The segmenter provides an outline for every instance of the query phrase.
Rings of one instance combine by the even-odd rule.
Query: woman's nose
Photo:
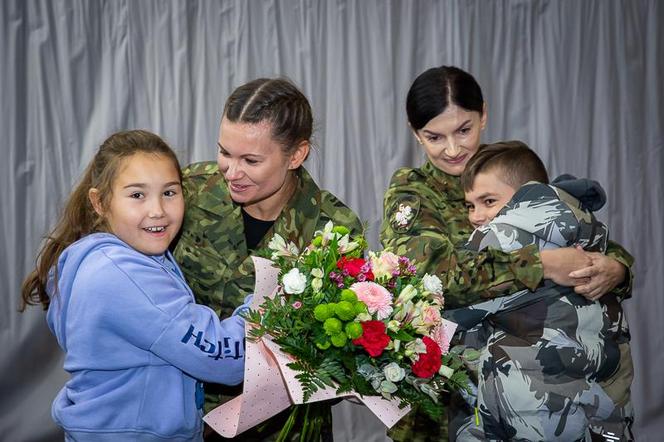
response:
[[[458,156],[460,152],[460,149],[456,141],[457,140],[452,139],[447,142],[445,149],[445,151],[446,155],[453,158],[454,157]]]
[[[226,180],[235,180],[241,178],[243,172],[238,162],[234,161],[228,161],[226,169],[223,173]]]

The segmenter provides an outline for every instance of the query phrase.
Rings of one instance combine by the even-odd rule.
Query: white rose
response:
[[[323,278],[324,274],[323,270],[319,268],[313,268],[311,271],[311,275],[316,278]]]
[[[303,292],[306,286],[307,281],[306,276],[301,273],[298,268],[292,268],[288,273],[283,276],[282,281],[284,287],[284,291],[289,294],[299,294]]]
[[[422,280],[423,285],[424,289],[432,293],[442,293],[443,289],[442,282],[437,276],[433,275],[425,274]]]
[[[322,279],[318,278],[314,278],[312,281],[311,285],[312,289],[316,292],[319,292],[322,287],[323,283]]]
[[[401,367],[395,362],[391,362],[382,369],[385,375],[386,379],[392,382],[398,382],[402,380],[405,376],[405,370]]]

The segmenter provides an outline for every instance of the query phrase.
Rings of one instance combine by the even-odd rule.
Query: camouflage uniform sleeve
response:
[[[624,281],[612,291],[618,298],[627,299],[631,297],[632,293],[634,275],[633,274],[633,268],[634,258],[621,246],[613,241],[609,241],[606,255],[614,259],[624,265],[627,269],[627,273]]]
[[[321,195],[322,202],[321,207],[321,218],[318,224],[318,228],[322,229],[327,222],[331,221],[336,225],[342,225],[348,228],[351,236],[360,235],[364,233],[364,227],[359,218],[353,210],[348,207],[334,195],[328,191],[322,190]]]
[[[384,217],[381,232],[381,241],[383,246],[400,255],[404,255],[415,260],[420,274],[428,273],[438,275],[443,282],[446,293],[446,301],[448,308],[457,308],[473,304],[485,299],[499,296],[527,288],[533,291],[542,280],[543,272],[540,256],[536,246],[531,245],[509,253],[491,249],[483,252],[476,252],[455,247],[453,240],[444,231],[445,220],[431,207],[427,207],[427,201],[413,193],[403,192],[393,193],[388,190],[384,202]]]

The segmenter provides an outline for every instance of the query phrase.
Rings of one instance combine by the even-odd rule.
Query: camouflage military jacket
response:
[[[181,233],[174,255],[194,293],[198,302],[214,309],[222,317],[229,316],[235,308],[242,303],[243,298],[254,290],[254,268],[246,244],[241,208],[231,200],[226,183],[215,162],[204,162],[190,165],[183,170],[183,184],[186,203],[186,211]],[[357,215],[332,194],[319,188],[305,169],[300,167],[298,187],[277,220],[258,245],[257,249],[264,248],[275,233],[303,248],[310,242],[316,230],[321,230],[328,221],[347,226],[353,233],[361,233],[362,227]]]

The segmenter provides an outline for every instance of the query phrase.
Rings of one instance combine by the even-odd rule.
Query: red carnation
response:
[[[363,273],[362,271],[363,267],[368,270],[364,273],[366,280],[372,281],[374,280],[374,276],[366,260],[362,258],[356,258],[348,259],[345,257],[343,257],[337,261],[337,266],[341,271],[346,270],[351,277],[355,278],[359,275]]]
[[[361,337],[353,340],[354,345],[361,345],[367,351],[370,356],[375,357],[380,356],[387,345],[389,344],[390,340],[389,336],[385,333],[386,327],[383,322],[374,320],[375,321],[366,321],[361,323],[363,329],[363,333]]]
[[[414,374],[421,378],[430,378],[440,369],[442,353],[439,345],[434,340],[427,336],[426,336],[422,338],[422,340],[426,347],[426,353],[419,354],[419,358],[411,367]]]

